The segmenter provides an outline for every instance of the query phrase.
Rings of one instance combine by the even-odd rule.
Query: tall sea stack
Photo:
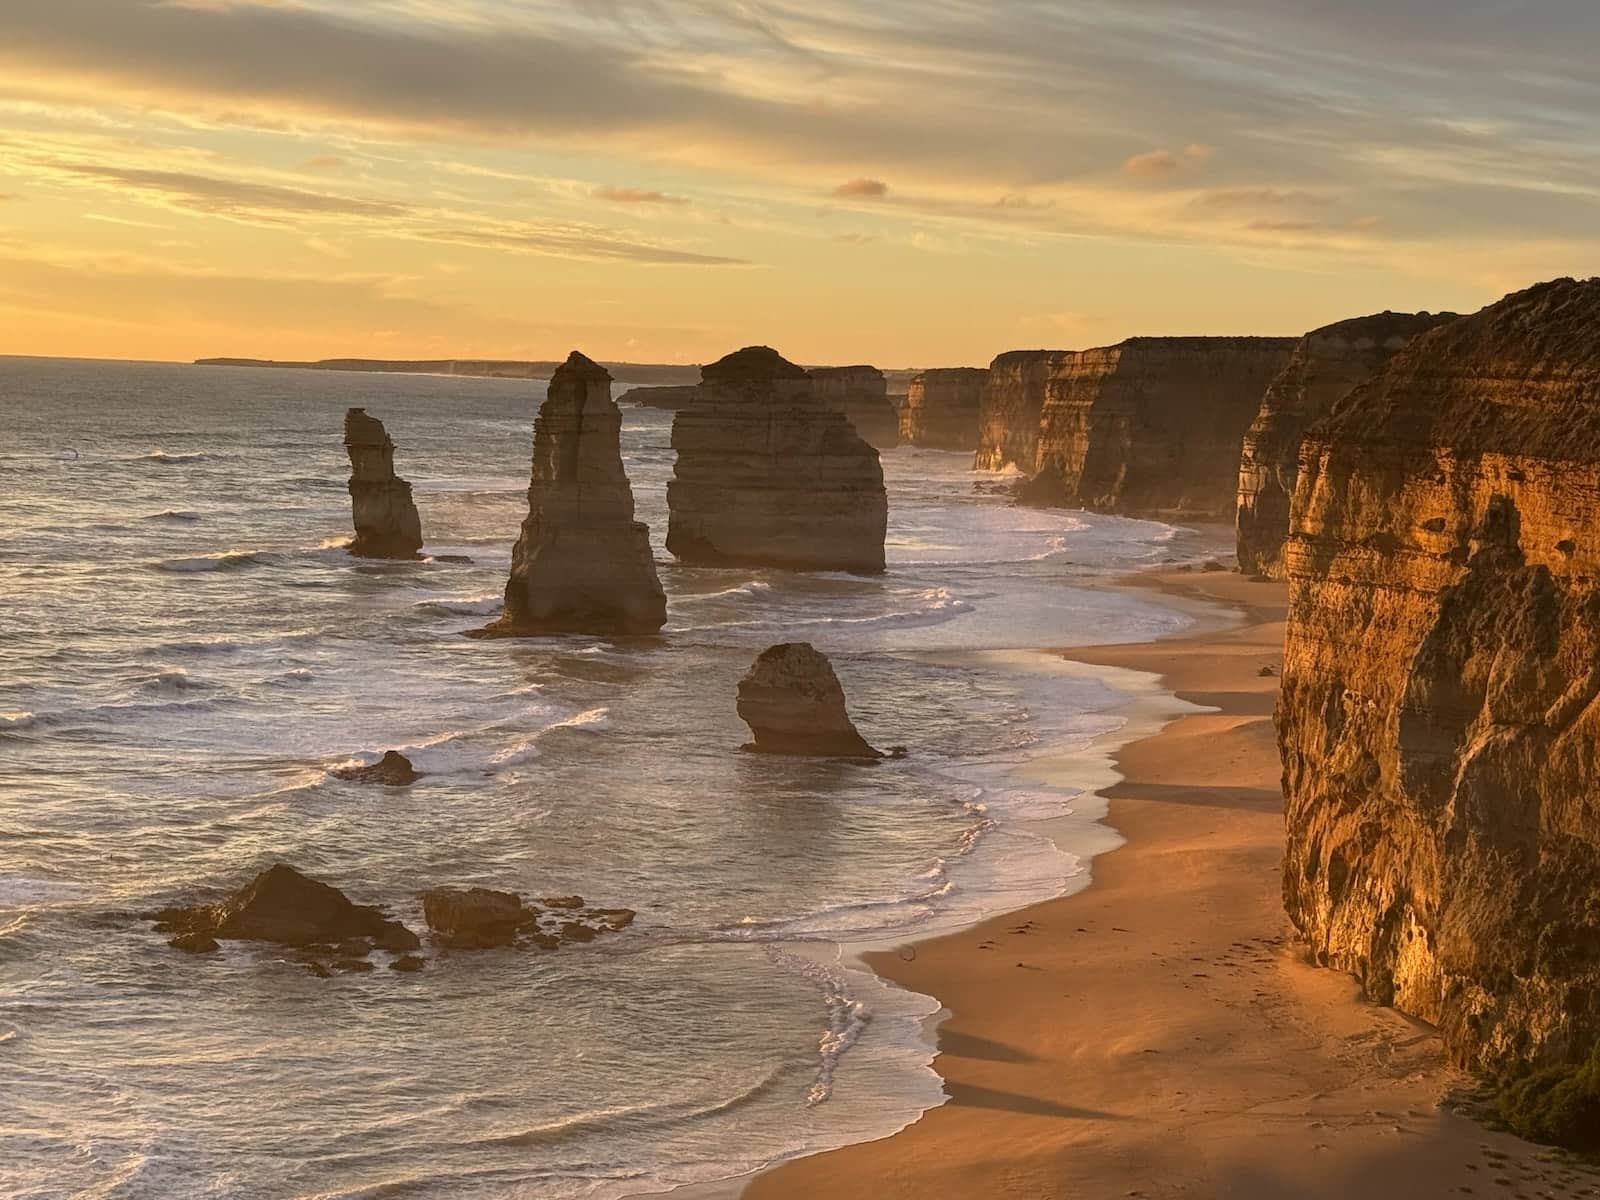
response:
[[[394,472],[394,446],[381,421],[368,415],[363,408],[349,408],[344,418],[344,442],[351,465],[349,484],[355,537],[348,547],[350,553],[366,558],[417,559],[422,545],[421,525],[410,484]]]
[[[872,573],[883,571],[887,502],[878,452],[856,433],[846,418],[816,398],[810,374],[767,347],[749,347],[703,368],[698,398],[675,416],[671,442],[678,458],[667,492],[670,514],[667,549],[689,563],[765,565],[805,570],[839,570]]]
[[[647,525],[634,520],[634,500],[619,452],[621,415],[610,395],[611,377],[605,369],[575,350],[553,375],[536,419],[528,514],[515,545],[502,618],[485,632],[500,635],[576,632],[604,635],[645,635],[657,633],[666,620],[666,600],[654,566]]]
[[[815,368],[810,371],[816,395],[825,405],[845,415],[860,437],[879,450],[892,449],[899,443],[898,416],[888,397],[886,381],[881,371],[871,366]]]
[[[978,446],[980,409],[989,372],[983,368],[942,368],[921,372],[910,381],[905,403],[900,412],[900,439],[920,447],[956,451],[975,452]]]
[[[974,464],[975,469],[999,471],[1014,465],[1027,474],[1036,470],[1040,419],[1045,399],[1046,385],[1057,363],[1070,354],[1066,351],[1023,350],[1004,353],[994,359],[987,373],[980,401],[978,444]]]
[[[1131,338],[1117,345],[1059,356],[1052,365],[1038,424],[1035,479],[1018,494],[1024,504],[1077,507],[1116,513],[1178,515],[1191,518],[1232,518],[1237,500],[1240,443],[1271,380],[1286,366],[1296,339],[1244,337]]]
[[[1393,354],[1421,332],[1455,318],[1457,314],[1401,313],[1386,312],[1331,324],[1308,333],[1297,346],[1286,368],[1266,390],[1259,412],[1244,437],[1239,470],[1236,519],[1238,562],[1244,573],[1283,578],[1282,548],[1289,527],[1289,507],[1296,485],[1301,440],[1307,426],[1384,365]]]
[[[1600,280],[1544,283],[1418,336],[1305,434],[1285,553],[1290,605],[1278,723],[1289,831],[1283,878],[1285,906],[1318,961],[1355,974],[1370,997],[1438,1025],[1457,1062],[1489,1069],[1530,1061],[1582,1059],[1600,1036],[1600,549]]]

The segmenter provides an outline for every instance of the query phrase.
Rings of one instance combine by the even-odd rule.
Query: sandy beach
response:
[[[1108,821],[1127,842],[1094,860],[1088,889],[901,952],[871,955],[873,968],[899,985],[938,997],[952,1014],[939,1031],[938,1069],[951,1100],[893,1137],[789,1162],[754,1180],[743,1193],[750,1200],[795,1198],[1126,1197],[1551,1197],[1600,1195],[1600,1177],[1517,1139],[1489,1131],[1441,1102],[1468,1081],[1447,1068],[1432,1029],[1364,1001],[1349,977],[1308,966],[1279,905],[1282,805],[1272,719],[1283,632],[1285,588],[1224,573],[1168,572],[1136,580],[1185,602],[1220,604],[1240,614],[1228,627],[1154,643],[1065,651],[1073,660],[1158,674],[1178,697],[1214,710],[1183,716],[1116,754],[1122,781],[1107,791]]]

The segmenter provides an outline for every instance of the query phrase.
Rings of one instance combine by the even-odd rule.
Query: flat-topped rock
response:
[[[1283,762],[1288,837],[1282,882],[1286,908],[1319,962],[1353,973],[1370,997],[1436,1025],[1457,1062],[1492,1071],[1534,1062],[1582,1062],[1600,1035],[1600,708],[1600,280],[1541,284],[1415,337],[1305,432],[1284,557],[1291,598],[1276,724]]]
[[[610,396],[610,374],[575,350],[554,374],[536,419],[528,513],[515,546],[502,617],[482,633],[503,636],[575,631],[600,635],[644,635],[657,633],[666,621],[666,598],[655,569],[647,525],[634,520],[634,500],[620,455],[621,414]]]
[[[897,413],[888,397],[886,379],[876,367],[859,365],[855,366],[814,368],[810,371],[818,398],[829,407],[845,415],[858,435],[879,450],[893,449],[899,442]]]
[[[753,741],[744,748],[770,754],[877,759],[885,757],[862,738],[848,716],[843,690],[828,658],[808,643],[788,643],[771,646],[758,657],[738,685],[737,711],[740,717],[752,729]]]
[[[694,400],[697,392],[696,384],[673,386],[644,386],[631,388],[623,392],[616,401],[619,407],[633,406],[672,410],[676,410],[686,406]]]
[[[1232,519],[1236,507],[1240,444],[1267,387],[1287,363],[1297,339],[1240,337],[1139,337],[1112,346],[1061,355],[1050,366],[1033,470],[1054,483],[1048,490],[1040,479],[1025,493],[1028,503],[1117,513]]]
[[[921,372],[911,379],[899,416],[901,440],[920,447],[943,450],[976,452],[979,440],[980,409],[989,373],[986,368],[940,368]]]
[[[883,571],[888,502],[877,451],[856,433],[846,418],[818,399],[810,374],[766,347],[749,347],[703,368],[697,400],[675,416],[671,441],[677,457],[667,494],[670,514],[667,549],[682,561],[707,565],[750,565],[873,573]]]
[[[418,558],[422,543],[420,518],[413,500],[411,485],[394,472],[394,446],[381,421],[367,414],[363,408],[349,408],[344,419],[344,443],[351,466],[349,485],[355,536],[348,548],[351,553],[363,557],[406,559]]]
[[[1301,443],[1306,426],[1328,411],[1354,387],[1371,376],[1416,335],[1454,318],[1457,314],[1403,313],[1386,312],[1330,324],[1304,336],[1287,365],[1267,389],[1256,417],[1244,436],[1239,471],[1236,518],[1238,565],[1246,574],[1282,578],[1282,547],[1289,528],[1289,505],[1295,489]]]

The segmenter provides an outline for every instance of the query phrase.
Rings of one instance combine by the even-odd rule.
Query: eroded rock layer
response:
[[[1355,387],[1376,372],[1392,355],[1418,334],[1454,318],[1457,314],[1403,313],[1386,312],[1327,325],[1306,335],[1297,346],[1287,366],[1266,390],[1258,413],[1244,436],[1239,471],[1236,517],[1238,561],[1243,572],[1282,578],[1282,549],[1288,529],[1290,499],[1294,493],[1301,441],[1306,427]]]
[[[911,380],[905,401],[900,410],[900,436],[902,440],[921,447],[957,451],[976,451],[978,445],[980,410],[988,372],[985,368],[941,368],[922,372]]]
[[[422,545],[421,521],[412,497],[412,486],[394,472],[394,446],[381,421],[368,415],[363,408],[349,408],[344,419],[344,442],[351,466],[349,484],[355,537],[349,546],[350,553],[364,557],[416,559]]]
[[[848,366],[844,367],[815,368],[810,371],[816,395],[825,405],[845,415],[859,436],[877,449],[892,449],[899,443],[898,416],[888,397],[886,380],[882,372],[872,366]]]
[[[610,376],[604,369],[575,350],[551,378],[547,396],[536,417],[529,511],[514,549],[503,617],[489,631],[500,634],[576,632],[606,635],[656,634],[667,619],[665,597],[654,567],[647,525],[634,520],[634,500],[619,452],[621,414],[610,396]]]
[[[670,514],[667,549],[679,558],[691,563],[768,565],[795,569],[882,572],[888,503],[877,451],[857,434],[847,419],[817,398],[809,373],[767,348],[752,346],[705,367],[697,401],[676,414],[671,438],[677,459],[667,493]]]
[[[1277,712],[1289,827],[1283,886],[1287,910],[1320,962],[1354,973],[1371,997],[1441,1026],[1450,1051],[1463,1064],[1492,1068],[1521,1061],[1582,1056],[1600,1033],[1600,555],[1600,281],[1559,280],[1515,294],[1486,310],[1421,334],[1309,430],[1304,441],[1284,558],[1291,594],[1282,691]]]
[[[1118,345],[1059,356],[1051,367],[1038,424],[1037,451],[1030,468],[1040,476],[1022,497],[1027,503],[1125,513],[1174,514],[1192,517],[1232,517],[1237,498],[1240,443],[1271,380],[1286,366],[1296,339],[1198,337],[1194,338],[1132,338]]]
[[[975,469],[998,471],[1013,466],[1031,474],[1037,467],[1040,418],[1045,401],[1046,385],[1056,364],[1069,355],[1068,351],[1024,350],[1004,353],[995,358],[988,369],[981,397],[978,424],[978,445],[974,462]]]

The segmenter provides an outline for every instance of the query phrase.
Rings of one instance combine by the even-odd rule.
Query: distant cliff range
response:
[[[549,379],[562,362],[556,361],[511,361],[460,359],[416,360],[330,359],[314,361],[283,361],[246,358],[217,357],[196,359],[196,366],[229,366],[416,374],[430,374],[518,379]],[[699,365],[649,364],[607,362],[602,364],[614,377],[637,383],[670,385],[699,383],[700,373]]]

